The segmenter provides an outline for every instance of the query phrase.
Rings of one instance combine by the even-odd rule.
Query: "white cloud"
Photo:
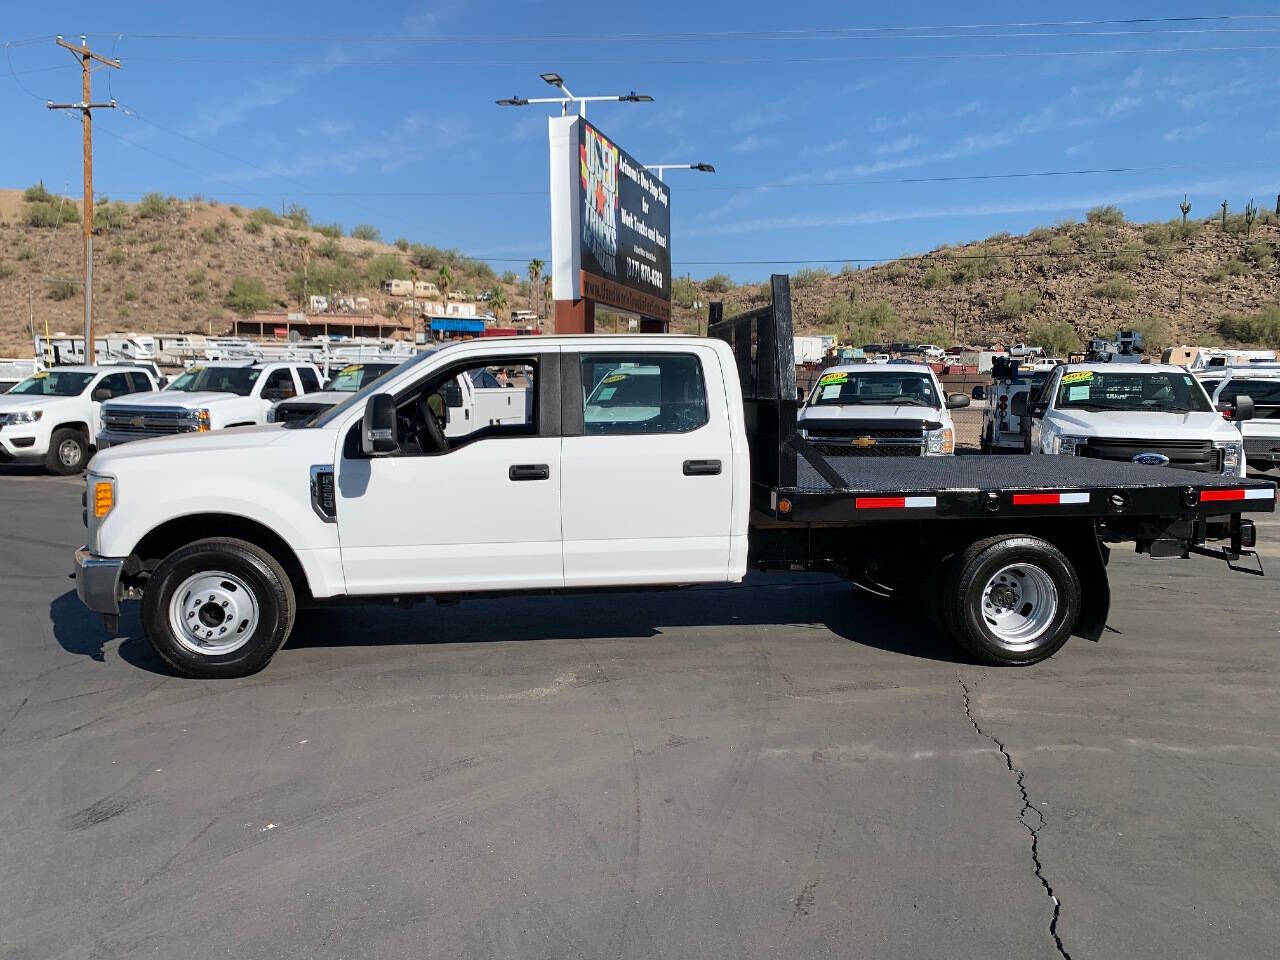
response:
[[[1107,104],[1103,112],[1108,118],[1117,116],[1135,109],[1142,104],[1142,99],[1128,96],[1121,96]]]
[[[849,142],[847,138],[841,138],[824,144],[810,145],[803,148],[801,152],[801,157],[810,158],[825,156],[841,151],[847,148]]]
[[[1171,129],[1165,133],[1163,139],[1167,142],[1176,142],[1193,140],[1198,138],[1209,131],[1210,125],[1206,122],[1191,126]]]
[[[1078,142],[1066,148],[1064,152],[1067,156],[1074,156],[1091,151],[1095,145],[1095,141],[1092,139],[1082,141]]]
[[[763,144],[759,137],[754,135],[750,135],[733,144],[728,148],[733,152],[741,153],[750,152],[754,152],[760,149]]]
[[[217,106],[200,111],[186,131],[193,137],[212,136],[240,122],[251,113],[257,110],[279,105],[298,90],[295,84],[278,82],[270,84],[257,82],[249,92],[218,102]]]
[[[925,138],[918,137],[913,135],[907,135],[882,144],[874,150],[877,155],[887,155],[903,153],[926,142]]]
[[[922,118],[920,114],[915,112],[911,112],[895,117],[878,117],[869,128],[871,133],[883,133],[919,122]]]
[[[1123,87],[1131,90],[1138,89],[1141,85],[1144,74],[1144,69],[1138,66],[1123,82]]]
[[[787,112],[783,104],[770,104],[750,113],[739,116],[731,124],[732,132],[739,134],[775,124],[786,118]]]

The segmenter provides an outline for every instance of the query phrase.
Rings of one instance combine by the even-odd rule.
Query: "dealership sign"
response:
[[[621,311],[662,320],[670,320],[670,189],[583,117],[557,117],[549,120],[551,175],[553,297],[558,300],[586,299]]]

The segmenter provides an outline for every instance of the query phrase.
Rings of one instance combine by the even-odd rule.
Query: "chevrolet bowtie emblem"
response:
[[[141,416],[135,416],[131,421],[131,425],[137,428],[142,428],[144,425],[144,418]]]
[[[868,448],[876,445],[877,441],[873,438],[866,436],[859,436],[850,441],[851,446],[862,448]]]

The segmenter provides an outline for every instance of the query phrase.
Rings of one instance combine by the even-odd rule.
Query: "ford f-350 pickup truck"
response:
[[[99,453],[86,482],[87,545],[75,554],[79,596],[115,630],[121,601],[140,598],[144,632],[160,655],[182,673],[203,677],[240,676],[263,668],[289,636],[299,607],[361,601],[738,582],[750,568],[835,571],[873,593],[927,598],[947,630],[975,659],[992,664],[1029,665],[1052,655],[1073,633],[1098,639],[1110,605],[1105,563],[1108,544],[1129,541],[1155,558],[1207,553],[1235,562],[1253,545],[1256,530],[1241,512],[1274,509],[1275,485],[1239,478],[1076,457],[825,458],[798,434],[789,286],[777,276],[770,305],[729,320],[713,305],[708,338],[642,335],[471,340],[420,355],[297,429],[273,425],[147,441]],[[502,369],[532,392],[526,414],[517,421],[479,422],[467,434],[446,436],[447,390],[458,374]],[[485,508],[450,510],[460,495]]]

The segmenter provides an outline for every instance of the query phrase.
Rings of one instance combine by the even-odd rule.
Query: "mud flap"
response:
[[[1094,536],[1074,543],[1070,557],[1081,583],[1081,610],[1072,634],[1097,643],[1105,631],[1109,612],[1111,597],[1106,567],[1110,552],[1109,548]]]

